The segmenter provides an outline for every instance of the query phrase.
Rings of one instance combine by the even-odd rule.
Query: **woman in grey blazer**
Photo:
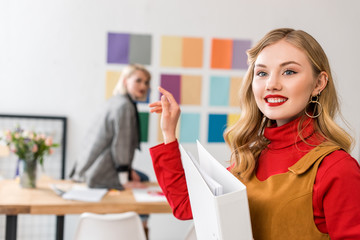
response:
[[[140,138],[139,119],[136,105],[136,101],[143,100],[147,97],[150,84],[151,75],[143,66],[134,64],[126,67],[123,71],[114,90],[114,96],[108,100],[98,117],[90,129],[86,138],[84,146],[78,159],[70,175],[71,179],[82,182],[85,181],[89,187],[98,188],[107,188],[122,189],[128,185],[133,186],[134,182],[138,182],[141,178],[131,167],[136,148],[140,149]]]

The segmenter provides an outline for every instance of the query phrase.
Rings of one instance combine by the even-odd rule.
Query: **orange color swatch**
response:
[[[192,67],[197,68],[202,67],[203,63],[203,39],[201,38],[183,38],[182,59],[182,66],[185,67]]]
[[[180,103],[186,105],[201,105],[201,99],[202,81],[202,77],[200,76],[182,75],[181,78],[181,92],[180,90],[181,95],[181,99]]]
[[[242,81],[242,78],[240,77],[231,77],[230,82],[230,88],[229,101],[229,105],[232,106],[239,106],[239,92]]]
[[[232,54],[233,40],[229,39],[212,39],[212,47],[211,64],[211,68],[224,69],[231,69],[232,67]]]

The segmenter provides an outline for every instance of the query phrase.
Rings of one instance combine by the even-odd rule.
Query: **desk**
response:
[[[69,214],[80,214],[84,212],[103,213],[120,213],[130,211],[134,211],[140,214],[163,213],[172,213],[171,209],[167,202],[136,202],[131,190],[120,191],[119,194],[111,194],[107,193],[100,202],[84,202],[68,200],[64,200],[53,191],[48,185],[52,183],[57,184],[67,184],[71,183],[70,181],[45,179],[37,182],[37,189],[25,189],[20,187],[19,183],[14,180],[4,180],[0,181],[0,214],[6,214],[6,240],[16,240],[17,214],[44,214],[57,216],[57,221],[56,240],[63,240],[64,215]]]

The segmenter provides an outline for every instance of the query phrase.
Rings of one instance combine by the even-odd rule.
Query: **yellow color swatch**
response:
[[[182,75],[181,78],[181,99],[180,103],[182,104],[189,105],[200,105],[201,103],[201,97],[202,81],[202,77],[200,76]]]
[[[161,66],[170,67],[181,67],[182,61],[182,39],[181,37],[167,36],[163,36],[162,38],[161,53]]]
[[[227,121],[227,125],[228,127],[233,125],[239,120],[240,116],[240,114],[228,114]]]
[[[193,67],[198,68],[202,67],[203,63],[203,39],[201,38],[183,38],[182,59],[182,66],[185,67]]]
[[[106,76],[106,85],[105,94],[105,98],[108,99],[112,96],[113,96],[113,91],[115,87],[120,76],[121,72],[111,71],[107,71]]]
[[[239,106],[239,92],[242,81],[242,78],[240,77],[231,77],[230,82],[230,86],[229,101],[229,105],[232,106]]]

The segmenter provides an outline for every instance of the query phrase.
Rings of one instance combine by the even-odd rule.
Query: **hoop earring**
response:
[[[308,104],[305,109],[305,114],[309,117],[314,119],[315,118],[319,117],[321,115],[322,111],[322,106],[318,100],[319,100],[319,95],[315,95],[317,96],[312,96]],[[310,115],[307,111],[307,107],[311,104],[313,103],[316,104],[314,107],[314,113],[315,113],[317,109],[317,105],[318,106],[318,113],[315,115]]]

